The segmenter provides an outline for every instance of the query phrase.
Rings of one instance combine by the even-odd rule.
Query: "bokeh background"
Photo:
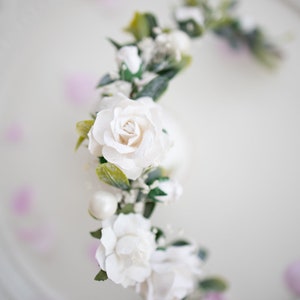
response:
[[[115,67],[114,51],[106,37],[126,42],[129,37],[120,30],[127,24],[135,10],[155,12],[164,26],[171,25],[171,9],[178,4],[178,0],[0,0],[0,7],[0,194],[0,299],[26,300],[139,299],[134,293],[108,282],[99,283],[92,280],[98,268],[93,257],[97,245],[87,232],[97,228],[97,223],[90,218],[87,212],[87,204],[97,185],[88,153],[82,149],[75,154],[73,149],[76,142],[75,122],[86,118],[97,95],[93,88],[101,76]],[[294,299],[283,278],[287,265],[300,259],[300,134],[300,54],[300,6],[298,0],[242,0],[238,11],[240,15],[251,16],[266,29],[283,48],[285,53],[284,61],[276,71],[266,70],[243,51],[235,53],[211,34],[193,44],[193,65],[172,82],[161,103],[170,111],[182,129],[186,152],[179,165],[184,191],[183,197],[176,205],[158,208],[153,221],[173,234],[182,233],[210,250],[210,258],[205,270],[210,274],[221,274],[230,281],[227,300],[285,300]]]

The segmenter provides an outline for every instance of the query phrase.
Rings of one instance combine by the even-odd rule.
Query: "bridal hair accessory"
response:
[[[97,87],[100,94],[100,101],[92,115],[91,119],[78,122],[76,126],[79,136],[76,146],[76,150],[86,141],[88,150],[95,159],[95,170],[99,180],[106,185],[99,183],[99,189],[91,200],[88,209],[91,216],[99,221],[99,229],[90,234],[100,242],[96,253],[96,258],[100,269],[94,280],[101,281],[109,279],[125,288],[131,288],[145,300],[221,299],[221,294],[227,289],[227,282],[220,277],[205,274],[203,267],[207,257],[207,250],[198,247],[191,241],[181,238],[170,241],[163,230],[151,223],[150,219],[156,207],[173,203],[181,196],[182,188],[173,174],[174,170],[164,167],[164,162],[171,148],[176,142],[165,112],[157,102],[167,88],[171,80],[191,63],[190,49],[192,39],[200,38],[205,34],[212,33],[225,40],[235,49],[246,48],[256,58],[268,67],[273,67],[281,58],[280,51],[267,38],[261,28],[248,18],[237,18],[234,12],[236,1],[229,0],[220,2],[200,0],[185,0],[182,6],[177,7],[173,12],[174,28],[162,28],[152,13],[136,13],[125,31],[131,34],[133,39],[127,43],[119,43],[109,38],[116,51],[116,70],[108,73],[102,77]]]

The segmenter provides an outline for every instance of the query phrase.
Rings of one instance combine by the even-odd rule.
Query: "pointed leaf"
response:
[[[179,240],[172,242],[172,244],[170,245],[177,247],[186,246],[191,244],[187,241],[185,240]]]
[[[226,281],[224,279],[217,277],[212,277],[203,280],[199,282],[199,287],[205,291],[208,292],[223,292],[227,289],[228,285]]]
[[[95,238],[97,239],[101,239],[102,235],[102,228],[99,229],[93,232],[90,232],[90,235]]]
[[[104,281],[108,279],[107,273],[105,271],[101,270],[95,277],[94,280],[99,281]]]
[[[145,37],[146,37],[150,36],[151,32],[151,28],[149,26],[147,19],[144,14],[137,12],[136,12],[134,16],[129,25],[129,26],[124,30],[130,33],[134,36],[137,41],[141,40]]]
[[[127,204],[118,211],[118,213],[127,214],[134,213],[134,204],[130,203]]]
[[[96,169],[96,172],[100,180],[110,185],[123,190],[128,190],[130,187],[129,181],[125,174],[115,165],[111,163],[105,163],[103,164],[99,164]]]
[[[150,218],[155,208],[156,204],[155,202],[146,202],[143,215],[146,218]]]
[[[141,97],[151,97],[154,101],[158,100],[161,95],[165,92],[168,86],[169,80],[167,77],[163,76],[158,76],[152,80],[146,85],[143,88],[140,92],[138,92],[135,98],[137,99]]]
[[[86,138],[88,137],[88,133],[93,125],[94,124],[94,120],[83,120],[85,121],[81,121],[76,124],[76,128],[77,132],[81,138],[82,137]]]
[[[97,88],[99,88],[107,85],[112,83],[116,81],[116,79],[111,78],[110,74],[107,74],[103,76],[97,86]]]
[[[75,151],[79,150],[78,149],[84,141],[86,138],[81,136],[80,136],[77,141],[75,148]]]

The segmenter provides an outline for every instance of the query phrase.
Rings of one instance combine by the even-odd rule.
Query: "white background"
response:
[[[234,300],[287,300],[291,298],[283,283],[282,277],[286,266],[300,256],[300,190],[299,129],[300,121],[299,52],[300,16],[298,11],[278,0],[243,0],[239,10],[240,15],[250,15],[284,46],[285,59],[275,73],[265,69],[244,53],[234,54],[214,37],[208,35],[193,45],[193,65],[172,83],[161,103],[174,114],[183,129],[190,150],[187,154],[190,162],[183,180],[184,195],[180,202],[171,207],[163,207],[156,212],[154,222],[163,227],[170,223],[177,230],[184,228],[185,235],[210,249],[210,259],[206,270],[211,274],[223,274],[232,284],[227,298]],[[48,293],[50,299],[139,299],[132,292],[108,282],[99,284],[92,280],[98,269],[87,260],[84,248],[90,241],[88,231],[95,229],[97,225],[87,214],[87,204],[92,191],[87,188],[93,180],[93,172],[84,172],[88,156],[84,149],[74,155],[73,146],[76,140],[74,124],[88,116],[88,105],[75,107],[66,101],[63,91],[63,82],[66,75],[75,72],[85,72],[99,78],[114,67],[113,49],[104,38],[111,37],[124,42],[128,37],[120,31],[128,22],[135,10],[150,10],[159,16],[162,26],[171,24],[170,11],[177,1],[115,0],[115,5],[107,5],[109,1],[83,0],[1,0],[0,5],[0,89],[0,128],[2,133],[13,119],[25,125],[26,141],[17,147],[1,142],[0,263],[0,299],[41,299],[41,294]],[[37,190],[39,215],[32,218],[50,218],[56,227],[56,239],[52,252],[46,256],[36,255],[30,247],[16,238],[14,230],[20,220],[9,213],[9,197],[17,185],[32,183]]]

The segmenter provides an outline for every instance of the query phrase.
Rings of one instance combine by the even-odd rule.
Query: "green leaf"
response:
[[[208,256],[208,251],[206,249],[202,248],[201,249],[200,248],[198,252],[198,256],[202,261],[206,261]]]
[[[187,241],[185,240],[178,240],[173,242],[172,241],[171,245],[177,247],[186,246],[191,244]]]
[[[190,19],[190,20],[178,22],[178,27],[192,38],[200,37],[204,32],[204,28],[195,21],[196,20]]]
[[[142,73],[142,65],[140,68],[138,72],[136,73],[131,73],[131,71],[127,68],[126,64],[123,64],[120,69],[120,79],[128,82],[132,82],[134,78],[138,78],[141,79]]]
[[[149,172],[148,175],[147,180],[146,178],[145,182],[147,185],[151,185],[157,180],[161,177],[163,176],[163,169],[159,167],[160,168],[157,168]]]
[[[159,26],[156,18],[153,14],[149,13],[145,13],[144,15],[147,21],[150,32],[150,34],[154,39],[156,35],[153,29],[158,27]]]
[[[113,164],[108,162],[109,163],[100,164],[97,166],[96,171],[97,174],[99,179],[104,182],[110,185],[123,190],[127,190],[130,188],[130,184],[128,179],[121,169],[120,170],[117,166]]]
[[[148,22],[147,18],[144,14],[137,12],[134,15],[134,16],[129,25],[124,29],[125,31],[130,33],[134,36],[137,41],[141,40],[145,37],[146,37],[150,36],[151,32],[151,29]]]
[[[127,204],[118,211],[118,213],[127,214],[134,213],[134,204],[129,203]]]
[[[108,41],[118,50],[123,47],[123,46],[114,40],[110,38],[108,38]]]
[[[227,289],[228,285],[226,281],[223,279],[219,277],[212,277],[203,280],[199,282],[199,287],[206,292],[223,292]]]
[[[102,156],[97,159],[99,159],[99,163],[102,164],[107,163],[107,160]]]
[[[76,124],[76,128],[77,132],[80,137],[86,138],[88,137],[88,133],[93,125],[94,124],[94,120],[83,120],[85,121],[80,121]]]
[[[157,196],[165,196],[168,194],[166,193],[159,188],[157,187],[151,190],[150,191],[147,196],[148,196],[148,198],[155,202],[159,202],[161,200],[156,199]]]
[[[107,273],[103,270],[99,270],[101,271],[95,276],[94,280],[99,281],[104,281],[108,279]]]
[[[187,55],[184,55],[179,63],[177,63],[170,67],[159,71],[157,73],[158,75],[163,76],[169,79],[170,80],[175,77],[178,73],[184,69],[189,66],[192,60],[192,57]]]
[[[99,88],[107,85],[112,83],[116,81],[116,79],[112,79],[110,75],[111,74],[107,74],[103,76],[97,86],[97,88]]]
[[[158,76],[152,80],[146,85],[143,88],[140,92],[139,91],[135,97],[137,99],[141,97],[151,97],[154,101],[158,100],[161,95],[165,92],[168,86],[169,81],[168,77],[164,76]]]
[[[157,227],[152,227],[151,230],[155,235],[155,237],[156,243],[160,238],[164,238],[165,236],[165,234],[162,229],[161,229]]]
[[[81,136],[78,138],[75,148],[75,151],[78,150],[78,149],[84,141],[86,138]]]
[[[99,229],[95,231],[91,232],[90,231],[90,235],[95,238],[97,239],[101,239],[102,235],[102,228]]]
[[[88,138],[88,133],[93,125],[94,124],[94,120],[87,120],[83,121],[77,122],[76,126],[76,130],[79,136],[75,148],[75,152],[79,148],[86,138]]]
[[[152,202],[146,202],[143,215],[146,218],[150,218],[155,208],[156,204],[157,203],[150,201]]]

